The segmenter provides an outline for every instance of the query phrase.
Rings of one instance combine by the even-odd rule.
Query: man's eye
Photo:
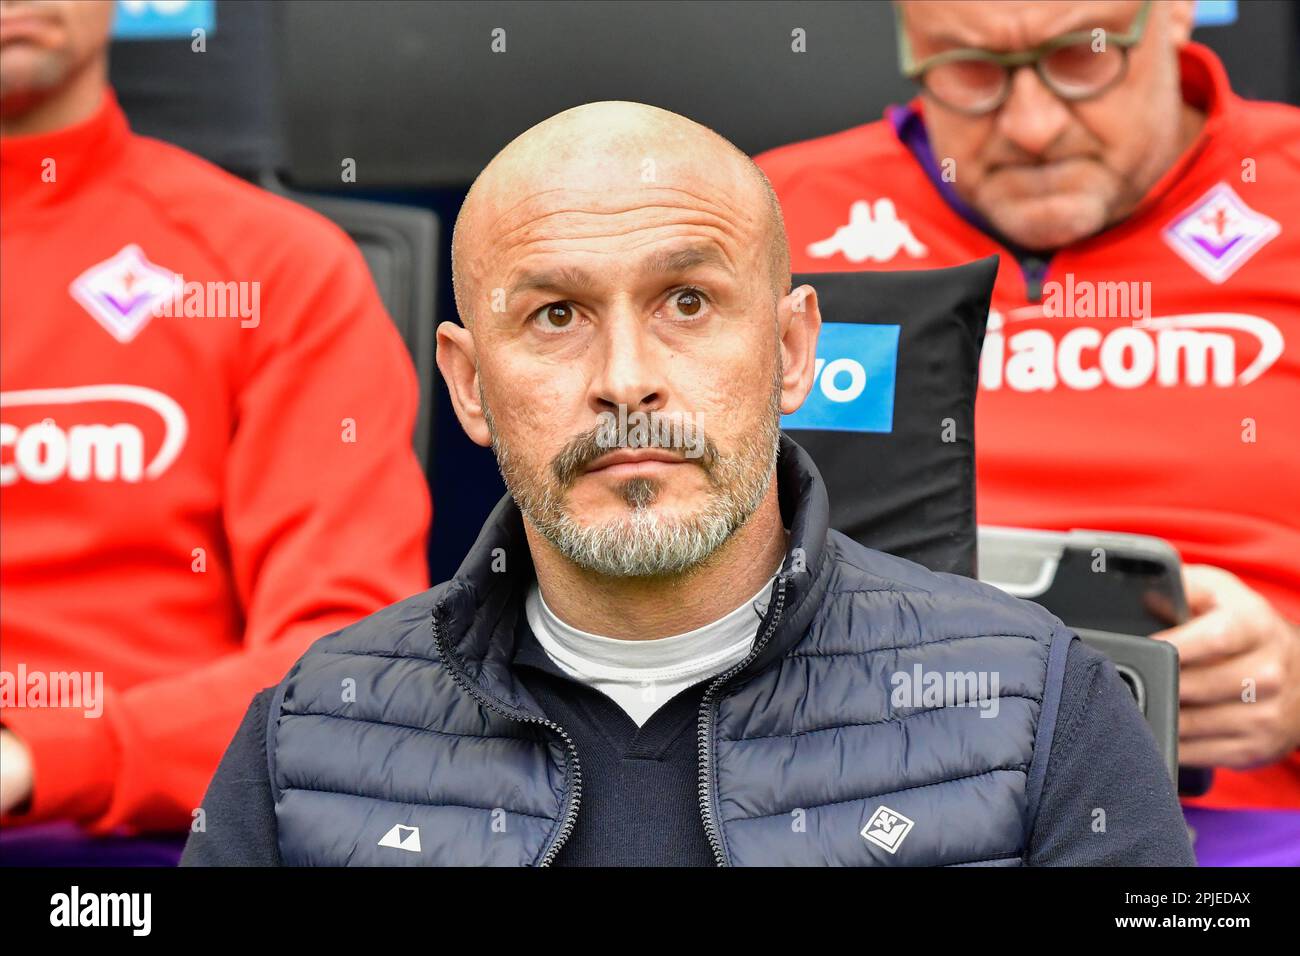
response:
[[[548,305],[539,310],[533,317],[544,332],[557,332],[571,326],[576,316],[574,309],[569,302],[556,302]]]
[[[677,313],[687,317],[695,317],[701,312],[705,304],[703,294],[694,289],[683,289],[673,294],[671,301],[675,302]]]

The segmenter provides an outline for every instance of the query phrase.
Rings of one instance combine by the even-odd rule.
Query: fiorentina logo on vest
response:
[[[130,342],[154,315],[155,306],[175,296],[174,272],[151,263],[137,244],[129,244],[112,257],[87,269],[70,284],[69,291],[73,298],[121,343]]]
[[[1219,182],[1188,210],[1168,225],[1162,233],[1166,243],[1190,265],[1215,284],[1222,284],[1261,248],[1280,233],[1280,225],[1272,219],[1251,209],[1227,183]]]
[[[896,852],[914,825],[914,821],[900,813],[881,804],[873,813],[867,824],[861,829],[860,834],[863,838],[885,850],[892,855]]]

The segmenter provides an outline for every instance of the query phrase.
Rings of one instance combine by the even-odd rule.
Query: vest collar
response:
[[[527,589],[535,575],[521,513],[508,493],[495,507],[435,610],[444,642],[482,691],[513,710],[543,717],[534,699],[515,677],[510,666],[515,650],[515,636]],[[767,629],[774,614],[781,614],[774,631],[758,655],[732,681],[748,680],[780,658],[802,638],[822,602],[829,573],[828,525],[829,505],[823,481],[807,452],[782,433],[777,466],[777,490],[783,522],[790,531],[786,557],[773,588],[784,592],[782,601],[771,601],[759,628],[760,635]]]

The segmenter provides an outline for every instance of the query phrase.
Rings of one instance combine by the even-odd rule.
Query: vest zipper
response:
[[[568,750],[570,761],[566,768],[570,773],[571,784],[563,822],[551,845],[546,851],[538,865],[542,867],[550,866],[569,836],[575,824],[581,796],[581,771],[576,747],[567,733],[557,723],[500,705],[474,685],[467,675],[462,674],[457,662],[444,646],[437,612],[433,611],[432,618],[433,638],[440,657],[446,663],[448,672],[457,686],[481,705],[509,719],[542,725],[550,729],[562,738]]]
[[[712,741],[711,737],[713,697],[721,685],[749,664],[761,651],[774,632],[782,614],[785,595],[786,576],[782,575],[777,578],[777,591],[773,615],[763,633],[755,643],[746,657],[713,680],[702,698],[697,733],[697,744],[699,755],[699,776],[698,793],[704,827],[718,867],[728,866],[721,844],[719,824],[714,819],[716,810],[709,784]]]

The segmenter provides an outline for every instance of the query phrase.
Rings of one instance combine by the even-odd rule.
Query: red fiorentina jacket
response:
[[[355,245],[334,225],[296,204],[266,193],[173,146],[132,134],[111,91],[91,119],[55,133],[0,139],[0,526],[0,665],[5,682],[0,720],[31,748],[35,785],[29,809],[3,824],[74,819],[92,833],[186,827],[253,694],[277,681],[313,640],[427,586],[425,542],[431,509],[427,486],[410,444],[418,393],[413,367]],[[103,700],[68,696],[49,707],[41,685],[69,671],[103,682]]]
[[[1241,99],[1232,92],[1222,65],[1206,47],[1188,43],[1181,55],[1183,96],[1208,116],[1200,137],[1154,187],[1131,217],[1104,233],[1041,259],[1021,261],[981,229],[941,176],[925,135],[920,100],[887,110],[885,119],[757,156],[781,199],[796,271],[936,268],[999,253],[1001,261],[981,364],[981,384],[976,413],[978,519],[987,524],[1053,529],[1086,528],[1150,534],[1170,540],[1188,563],[1210,563],[1234,572],[1292,621],[1300,620],[1300,427],[1300,285],[1300,109]],[[1217,771],[1213,790],[1189,805],[1300,808],[1300,753],[1250,772]],[[1140,310],[1143,282],[1149,282],[1149,314],[1140,321],[1110,309],[1123,301],[1096,283],[1123,283]]]

